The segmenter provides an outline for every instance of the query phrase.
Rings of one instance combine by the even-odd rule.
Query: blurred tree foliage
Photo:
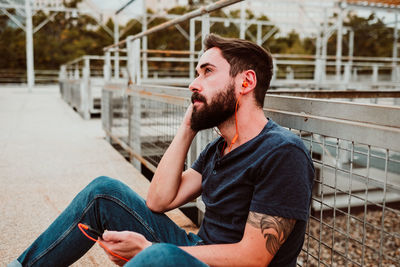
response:
[[[394,29],[386,26],[383,21],[374,14],[372,14],[368,17],[360,17],[350,13],[342,25],[348,27],[354,31],[354,56],[383,57],[392,57],[392,52],[394,37]],[[336,44],[337,36],[335,32],[328,41],[328,55],[336,55]],[[349,47],[349,34],[343,35],[343,55],[348,55]]]
[[[103,47],[113,43],[113,37],[105,31],[103,27],[99,26],[95,19],[87,15],[71,16],[71,14],[60,12],[34,35],[34,63],[36,69],[58,69],[60,65],[83,55],[103,55]],[[393,29],[388,27],[379,19],[373,15],[366,18],[353,15],[349,15],[344,24],[355,31],[355,43],[354,52],[355,56],[391,56],[393,40]],[[25,69],[25,32],[17,27],[11,25],[9,18],[1,12],[0,17],[0,69]],[[315,39],[309,38],[302,39],[294,30],[284,37],[277,28],[269,39],[264,42],[263,46],[269,49],[272,53],[291,54],[315,54]],[[148,48],[162,50],[189,50],[189,44],[186,38],[174,25],[156,34],[151,34],[148,38]],[[212,24],[210,31],[228,37],[239,37],[239,24],[218,22]],[[142,30],[141,22],[133,19],[124,26],[120,26],[121,33],[121,40]],[[175,7],[167,11],[170,14],[180,15],[192,11],[194,7],[190,5]],[[210,16],[240,18],[240,10],[234,10],[227,14],[220,10],[211,14]],[[257,25],[250,25],[247,30],[246,38],[255,42],[257,34]],[[33,25],[38,25],[53,13],[47,14],[38,11],[33,18]],[[196,21],[196,51],[201,49],[201,23]],[[336,34],[329,39],[328,54],[335,54],[336,44]],[[166,18],[149,18],[148,29],[166,21]],[[265,16],[256,17],[250,10],[246,10],[246,19],[270,20]],[[179,29],[189,34],[189,21],[178,24]],[[274,29],[274,25],[262,26],[262,37]],[[344,39],[343,54],[346,55],[348,48],[348,38],[345,34]],[[74,7],[82,0],[69,1],[68,7]],[[113,31],[113,21],[109,20],[105,25]],[[15,10],[9,9],[9,13],[15,13]],[[149,14],[153,13],[149,10]]]

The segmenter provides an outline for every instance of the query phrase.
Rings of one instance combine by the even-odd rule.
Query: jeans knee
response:
[[[127,187],[123,183],[115,179],[105,176],[101,176],[92,180],[84,190],[85,191],[94,197],[100,195],[113,195],[119,192],[121,192],[124,187]]]
[[[128,195],[129,195],[131,199],[136,197],[136,199],[141,200],[140,196],[135,192],[127,185],[116,179],[111,178],[106,176],[101,176],[94,179],[83,191],[89,194],[91,199],[96,198],[100,196],[112,196],[122,200]],[[131,193],[127,194],[128,190]]]
[[[176,246],[171,244],[163,243],[159,243],[151,246],[147,248],[134,257],[134,261],[137,265],[138,266],[158,266],[156,265],[162,266],[164,262],[165,263],[168,262],[168,258],[177,253],[180,249]]]
[[[158,243],[160,244],[155,244],[147,248],[138,254],[129,262],[124,266],[147,267],[159,266],[172,267],[178,266],[191,267],[206,267],[207,265],[195,258],[178,247],[176,245],[164,243]]]

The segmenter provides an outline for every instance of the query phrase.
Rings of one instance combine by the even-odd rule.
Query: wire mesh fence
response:
[[[309,100],[297,98],[268,96],[274,103],[266,102],[265,113],[271,118],[300,136],[312,156],[316,170],[310,216],[307,227],[304,245],[297,262],[299,266],[399,266],[400,258],[400,164],[400,132],[398,119],[380,118],[380,114],[390,113],[394,116],[400,113],[400,109],[395,107],[387,108],[328,101],[320,106],[325,108],[325,113],[307,110]],[[125,90],[122,84],[118,90],[114,85],[103,90],[103,125],[108,135],[124,143],[139,162],[155,169],[162,156],[173,138],[181,122],[189,102],[190,91],[170,87],[132,86],[133,90]],[[206,144],[218,136],[211,130],[199,132],[188,154],[187,167],[191,164]],[[368,114],[348,116],[344,121],[338,109],[349,109],[345,113],[364,108],[380,109]],[[322,103],[312,102],[315,109]],[[326,110],[330,110],[335,118],[330,117]],[[287,101],[287,108],[279,101]],[[273,105],[282,107],[278,111]],[[306,109],[307,116],[301,110]],[[380,120],[382,125],[377,125]]]
[[[393,151],[366,144],[360,144],[337,138],[302,132],[301,135],[304,142],[310,149],[317,171],[315,182],[312,206],[312,212],[308,224],[306,237],[303,250],[299,258],[302,266],[397,266],[400,258],[400,227],[398,223],[400,219],[400,213],[398,203],[400,199],[400,151]]]

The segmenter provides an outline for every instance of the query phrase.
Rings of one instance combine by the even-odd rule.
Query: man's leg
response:
[[[153,245],[147,248],[138,254],[124,266],[127,267],[156,267],[160,266],[167,267],[205,267],[209,265],[207,265],[176,246],[171,244],[162,243]]]
[[[149,241],[156,242],[163,242],[172,243],[178,245],[193,245],[200,240],[196,235],[192,234],[188,235],[165,215],[151,212],[145,204],[145,201],[127,186],[119,181],[106,177],[99,177],[93,181],[77,195],[69,205],[49,227],[17,260],[24,266],[67,266],[73,263],[87,252],[94,243],[83,235],[76,225],[80,222],[87,224],[99,231],[110,230],[118,231],[127,230],[134,231],[143,234]]]

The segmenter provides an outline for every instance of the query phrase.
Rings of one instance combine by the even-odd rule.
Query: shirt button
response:
[[[213,174],[215,175],[217,173],[216,170],[213,170]]]

